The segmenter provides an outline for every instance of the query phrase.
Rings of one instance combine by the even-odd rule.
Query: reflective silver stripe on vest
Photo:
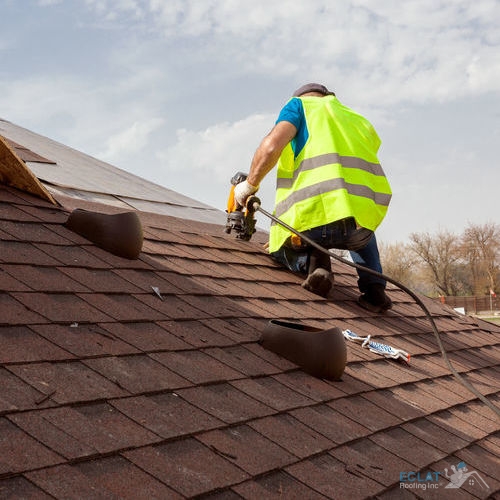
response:
[[[301,189],[291,193],[286,199],[278,203],[275,208],[275,213],[276,217],[280,217],[296,203],[321,194],[340,189],[346,189],[349,194],[355,195],[367,198],[374,201],[376,205],[388,206],[392,195],[388,194],[375,192],[367,186],[347,183],[343,178],[337,178],[324,181]]]
[[[295,171],[292,178],[277,178],[277,188],[291,188],[296,179],[301,172],[314,169],[320,167],[331,164],[340,164],[345,168],[354,168],[362,170],[378,176],[385,176],[384,172],[380,164],[366,161],[358,157],[346,156],[342,156],[337,153],[329,153],[303,160]]]

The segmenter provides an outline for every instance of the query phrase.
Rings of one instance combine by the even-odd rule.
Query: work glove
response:
[[[245,208],[246,202],[249,196],[250,196],[257,192],[260,186],[254,186],[250,184],[247,180],[237,184],[234,189],[234,197],[238,204]]]

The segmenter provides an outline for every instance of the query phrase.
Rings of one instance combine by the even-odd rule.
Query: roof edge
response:
[[[20,158],[9,144],[4,136],[0,135],[0,181],[8,185],[29,193],[50,202],[55,205],[59,205],[57,202],[34,174],[27,166],[25,162]]]

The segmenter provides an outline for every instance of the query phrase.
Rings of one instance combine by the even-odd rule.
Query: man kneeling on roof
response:
[[[274,215],[323,247],[349,250],[354,262],[378,272],[382,272],[377,244],[374,232],[386,214],[391,197],[391,189],[376,155],[381,142],[371,123],[362,116],[340,103],[336,96],[323,85],[312,83],[300,87],[282,109],[272,130],[261,142],[254,155],[247,179],[235,186],[235,199],[243,206],[249,196],[257,191],[262,180],[277,163],[277,183]],[[330,256],[303,243],[279,224],[273,223],[270,230],[269,251],[272,257],[293,271],[307,276],[302,285],[306,289],[325,297],[329,294],[333,281]],[[370,311],[379,312],[392,308],[392,302],[385,292],[386,280],[358,268],[359,304]]]

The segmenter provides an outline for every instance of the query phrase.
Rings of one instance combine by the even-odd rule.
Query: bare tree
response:
[[[384,274],[398,281],[411,288],[414,288],[415,275],[417,260],[409,245],[398,242],[389,244],[379,243],[379,250]]]
[[[441,230],[434,236],[427,233],[413,233],[409,236],[411,241],[410,246],[412,250],[424,264],[429,273],[432,284],[436,293],[440,295],[459,295],[464,289],[463,281],[458,277],[462,274],[460,268],[461,250],[460,238],[445,230]]]
[[[470,224],[465,230],[462,237],[462,248],[463,256],[468,264],[471,275],[472,283],[474,294],[479,295],[488,294],[490,290],[497,291],[499,284],[498,282],[500,270],[500,225],[492,223],[480,225]]]
[[[446,230],[442,230],[434,234],[424,233],[411,233],[409,244],[398,243],[388,244],[379,243],[379,247],[384,273],[414,290],[429,295],[444,295],[448,296],[467,295],[484,295],[492,291],[498,293],[500,288],[500,224],[488,223],[481,225],[470,224],[461,235],[457,236]]]

